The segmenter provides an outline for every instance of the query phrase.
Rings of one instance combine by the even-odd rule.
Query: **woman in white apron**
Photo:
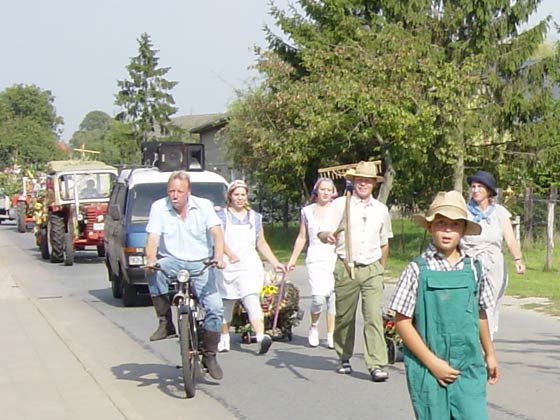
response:
[[[510,219],[512,214],[504,207],[494,202],[493,197],[497,196],[494,176],[484,171],[479,171],[467,178],[472,197],[467,206],[469,219],[479,223],[483,229],[479,236],[463,236],[462,243],[468,255],[479,259],[492,287],[496,304],[494,308],[486,311],[492,340],[498,329],[499,312],[501,299],[504,294],[507,283],[507,275],[504,258],[502,251],[502,242],[505,242],[515,262],[517,274],[523,274],[525,270],[520,247],[515,237]]]
[[[299,232],[295,242],[291,256],[287,265],[289,270],[293,270],[298,257],[308,242],[308,246],[305,261],[312,298],[310,311],[311,323],[308,338],[309,346],[314,347],[319,346],[319,335],[318,326],[320,315],[325,305],[327,310],[327,348],[334,348],[333,336],[335,319],[334,268],[336,260],[335,245],[331,244],[325,244],[318,239],[317,235],[320,224],[331,202],[337,195],[336,189],[332,180],[328,178],[320,178],[316,183],[311,194],[312,204],[302,208]]]
[[[227,191],[226,200],[227,204],[225,209],[218,212],[224,230],[225,246],[225,261],[226,267],[222,270],[216,270],[216,280],[224,305],[224,314],[221,339],[217,349],[222,352],[230,350],[229,324],[232,318],[233,308],[237,300],[241,301],[248,314],[249,321],[255,333],[258,346],[258,354],[263,354],[267,352],[272,342],[271,337],[264,333],[264,319],[260,299],[260,294],[264,281],[264,271],[263,264],[257,251],[258,250],[277,271],[285,272],[285,267],[277,260],[265,238],[262,223],[262,216],[249,208],[247,200],[248,188],[245,182],[238,180],[232,182]]]

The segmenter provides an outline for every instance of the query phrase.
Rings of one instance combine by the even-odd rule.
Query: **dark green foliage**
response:
[[[262,84],[242,93],[230,110],[228,150],[233,161],[256,176],[263,186],[291,200],[301,200],[317,175],[317,168],[365,160],[383,159],[386,181],[380,191],[380,199],[408,208],[427,205],[438,190],[462,189],[466,172],[481,168],[490,169],[500,179],[516,180],[514,185],[519,191],[524,174],[538,166],[538,157],[557,145],[551,136],[558,120],[549,87],[556,81],[557,62],[554,54],[528,65],[530,59],[544,39],[550,19],[546,19],[533,28],[520,33],[520,27],[536,9],[540,1],[481,0],[408,1],[386,0],[300,0],[297,7],[285,11],[272,7],[271,12],[283,34],[277,35],[268,29],[269,50],[259,50],[258,70],[263,74]],[[544,135],[549,141],[543,145]]]
[[[16,164],[24,168],[35,169],[44,167],[45,163],[51,160],[64,158],[66,154],[57,146],[59,127],[62,123],[62,118],[57,116],[54,106],[54,98],[51,92],[44,90],[32,85],[15,85],[0,92],[0,168]]]
[[[105,113],[100,111],[93,111],[88,113],[80,125],[80,130],[74,133],[69,143],[74,155],[78,155],[82,153],[73,149],[85,149],[99,152],[99,154],[94,158],[109,164],[124,164],[139,163],[139,151],[135,135],[130,124],[123,123],[115,120]]]
[[[174,128],[170,118],[177,111],[173,97],[170,92],[179,82],[168,81],[165,77],[170,67],[159,67],[159,57],[155,54],[159,51],[153,49],[152,41],[147,33],[143,33],[138,40],[139,47],[137,57],[132,57],[127,69],[131,80],[121,80],[117,82],[119,89],[114,103],[124,109],[116,116],[117,120],[131,124],[137,139],[138,144],[162,136],[167,136],[171,134]]]

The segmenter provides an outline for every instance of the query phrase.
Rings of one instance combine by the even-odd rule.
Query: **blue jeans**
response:
[[[209,331],[217,332],[221,331],[222,320],[223,316],[223,306],[222,299],[217,289],[214,273],[213,269],[208,269],[201,275],[197,277],[192,277],[194,289],[200,303],[205,312],[205,329]],[[170,257],[165,257],[158,260],[159,264],[164,271],[170,274],[175,274],[182,269],[187,269],[189,273],[198,272],[203,266],[202,261],[190,262]],[[170,280],[160,271],[156,271],[151,274],[145,274],[148,284],[150,295],[155,296],[167,295],[169,291]]]

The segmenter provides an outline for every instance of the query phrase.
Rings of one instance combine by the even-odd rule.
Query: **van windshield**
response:
[[[148,184],[140,184],[135,186],[131,191],[129,208],[130,222],[135,223],[144,224],[148,222],[150,209],[153,202],[167,195],[166,190],[167,183],[152,183]],[[192,195],[208,199],[213,202],[214,206],[225,206],[225,196],[226,186],[221,183],[192,183],[191,188]]]

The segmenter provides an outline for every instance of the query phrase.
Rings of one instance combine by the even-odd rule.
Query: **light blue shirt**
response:
[[[206,199],[190,195],[188,201],[187,216],[182,220],[172,206],[168,198],[166,197],[156,201],[152,204],[146,232],[159,235],[160,239],[158,249],[158,257],[172,257],[187,261],[200,260],[212,256],[213,252],[213,241],[209,229],[220,224],[220,220],[215,212],[212,202]]]

